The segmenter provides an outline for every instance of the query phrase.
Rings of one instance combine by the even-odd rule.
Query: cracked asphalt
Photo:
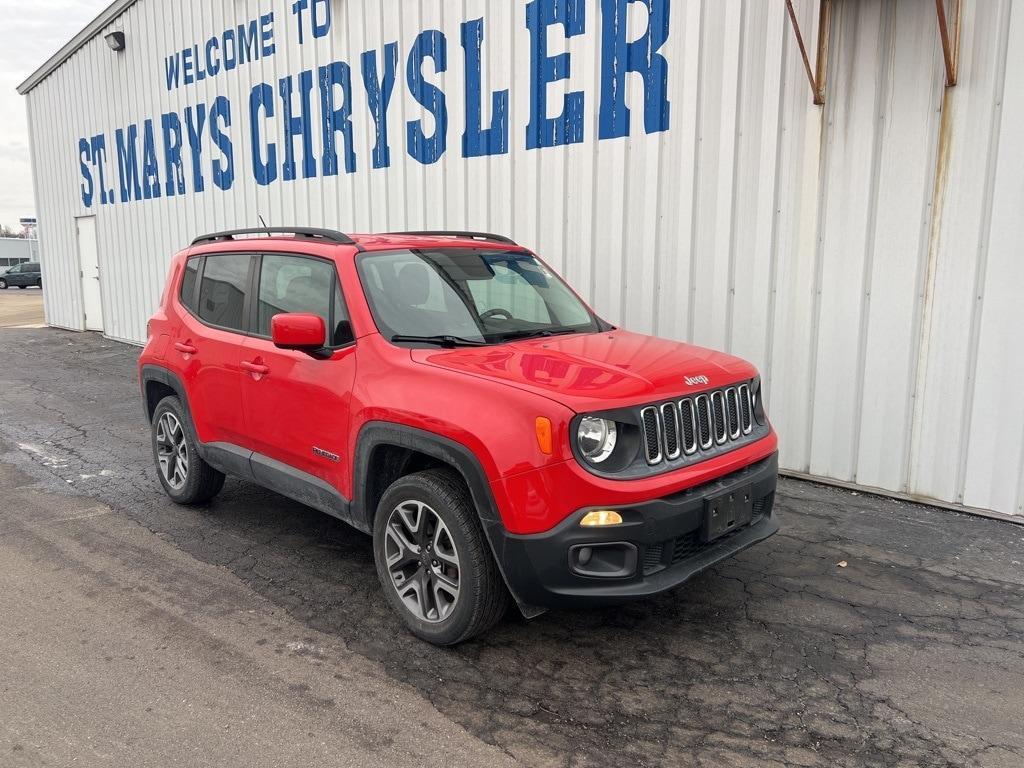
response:
[[[135,378],[136,349],[90,335],[21,329],[0,331],[0,553],[6,580],[12,567],[37,568],[36,578],[56,579],[48,603],[36,604],[33,632],[46,632],[47,617],[67,622],[65,599],[87,572],[116,574],[174,607],[176,643],[209,634],[222,640],[203,646],[209,659],[178,667],[174,685],[193,674],[204,689],[216,684],[221,701],[262,692],[263,646],[278,650],[269,700],[252,715],[255,732],[285,733],[268,741],[279,750],[310,758],[306,742],[364,749],[363,764],[394,764],[405,742],[393,717],[419,728],[422,765],[439,764],[428,734],[440,732],[451,764],[562,766],[1024,766],[1024,527],[783,479],[776,504],[781,534],[666,595],[617,609],[549,613],[530,622],[511,615],[486,637],[451,650],[432,648],[407,634],[380,594],[368,539],[343,524],[256,487],[231,480],[209,508],[184,510],[168,502],[156,481]],[[11,665],[0,684],[0,764],[63,764],[59,757],[29,761],[8,715],[66,695],[58,687],[31,695],[15,683],[19,655],[0,642],[0,667]],[[138,664],[115,666],[94,691],[97,710],[122,719],[139,749],[159,738],[140,715],[106,699],[110,686],[149,673]],[[12,634],[9,617],[22,612],[13,591],[0,586],[1,639]],[[192,765],[221,754],[222,740],[204,747],[203,732],[190,730]],[[37,518],[43,510],[76,509],[62,529],[42,535]],[[133,641],[155,617],[143,610],[119,643],[132,656]],[[99,724],[64,721],[68,734],[84,728],[92,746],[107,736]],[[334,706],[308,713],[303,703],[332,685]],[[169,704],[165,728],[183,728]],[[94,610],[113,610],[98,591]],[[88,689],[88,673],[75,681]],[[218,652],[235,660],[218,664]]]

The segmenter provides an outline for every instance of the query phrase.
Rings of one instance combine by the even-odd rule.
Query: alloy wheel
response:
[[[157,425],[157,455],[159,468],[166,482],[175,490],[180,490],[185,484],[188,478],[189,460],[188,448],[183,428],[179,419],[173,413],[165,412],[159,419]]]
[[[409,611],[419,619],[431,623],[438,623],[450,616],[458,601],[460,590],[460,561],[453,537],[447,526],[435,510],[420,501],[410,500],[401,503],[392,511],[387,522],[384,545],[386,565],[392,584]]]

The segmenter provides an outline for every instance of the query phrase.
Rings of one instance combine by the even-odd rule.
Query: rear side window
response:
[[[271,320],[276,315],[284,313],[311,313],[322,317],[328,330],[328,345],[334,347],[341,346],[352,341],[351,327],[341,294],[340,286],[334,265],[329,262],[305,257],[274,254],[267,254],[262,257],[260,277],[258,320],[258,333],[268,338],[271,334]]]
[[[200,319],[209,324],[230,330],[245,332],[245,305],[251,256],[247,254],[223,254],[206,256],[200,288],[198,314]]]
[[[188,260],[186,264],[181,287],[180,298],[182,305],[195,314],[197,310],[196,290],[200,260],[197,256]]]

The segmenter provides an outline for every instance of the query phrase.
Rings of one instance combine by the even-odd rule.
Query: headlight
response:
[[[577,441],[580,452],[587,461],[593,464],[600,464],[609,458],[615,449],[617,438],[617,430],[615,422],[597,417],[584,417],[579,424]]]

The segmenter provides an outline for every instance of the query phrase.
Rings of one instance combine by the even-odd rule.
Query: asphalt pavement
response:
[[[782,533],[660,598],[609,610],[549,613],[529,622],[512,614],[489,635],[451,650],[432,648],[407,634],[380,594],[368,539],[341,523],[251,485],[231,480],[210,507],[186,510],[170,503],[157,485],[135,379],[136,349],[91,334],[7,328],[0,340],[0,765],[194,765],[885,766],[1022,766],[1024,757],[1024,527],[785,479],[777,499]]]
[[[43,300],[43,291],[37,288],[19,289],[15,287],[0,291],[0,328],[9,327],[37,327],[44,325]]]

